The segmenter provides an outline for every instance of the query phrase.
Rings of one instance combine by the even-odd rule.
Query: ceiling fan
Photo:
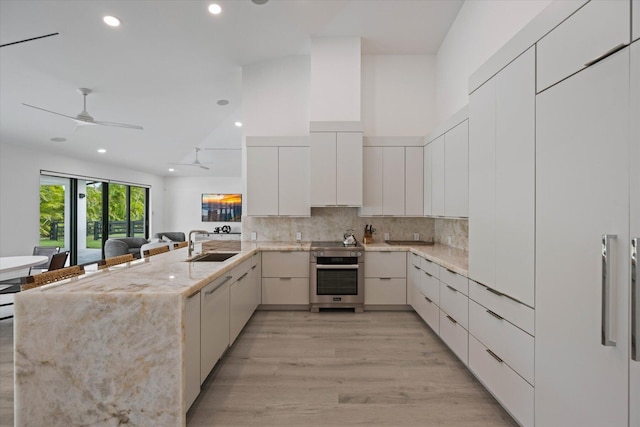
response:
[[[121,123],[101,121],[94,120],[94,118],[86,111],[86,98],[92,91],[86,88],[79,88],[78,90],[83,96],[83,110],[77,116],[71,116],[24,103],[25,106],[40,110],[74,120],[77,124],[92,124],[106,126],[127,128],[130,129],[143,130],[142,126]]]
[[[194,147],[195,153],[195,159],[193,162],[189,163],[170,163],[168,164],[174,165],[178,165],[191,166],[198,167],[207,170],[211,169],[208,167],[203,165],[198,159],[198,152],[202,150],[201,149],[197,147],[195,149]]]

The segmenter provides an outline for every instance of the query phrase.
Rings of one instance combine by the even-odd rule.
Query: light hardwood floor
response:
[[[513,426],[517,425],[414,312],[367,312],[363,313],[333,312],[312,313],[296,312],[258,311],[203,385],[203,390],[187,415],[187,427],[222,426],[342,426],[357,425],[380,426]],[[13,426],[13,409],[12,320],[0,321],[0,426]]]

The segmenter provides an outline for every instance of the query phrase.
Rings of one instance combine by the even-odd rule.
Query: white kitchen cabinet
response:
[[[364,147],[363,152],[363,176],[364,180],[363,201],[363,205],[360,211],[360,216],[365,216],[382,215],[383,210],[383,147]]]
[[[310,207],[309,184],[310,180],[309,163],[309,148],[301,146],[247,146],[247,214],[251,216],[310,216]]]
[[[365,305],[407,305],[407,256],[406,252],[392,251],[365,251]]]
[[[424,216],[433,216],[432,201],[432,174],[432,148],[431,144],[423,146],[423,157],[424,173],[423,178],[424,200]]]
[[[630,229],[631,237],[636,239],[636,250],[640,252],[640,174],[637,169],[640,164],[640,119],[640,41],[635,41],[631,47],[631,85],[630,96],[631,100],[630,117],[631,129],[630,133],[631,153],[630,157],[631,175],[630,192],[631,196],[630,205]],[[632,322],[635,318],[635,325],[632,325],[632,332],[635,336],[632,340],[632,346],[636,343],[632,351],[632,358],[630,362],[630,402],[640,402],[640,276],[640,266],[636,265],[634,281],[635,292],[631,291],[632,305]],[[630,426],[640,426],[640,405],[633,403],[630,407]],[[635,11],[636,37],[640,31],[640,1],[634,1],[633,7]]]
[[[310,201],[309,184],[310,180],[309,163],[309,147],[279,147],[279,163],[278,167],[279,175],[279,184],[278,199],[279,205],[278,214],[281,216],[310,216]]]
[[[525,427],[534,427],[534,387],[526,381],[505,363],[501,358],[470,334],[468,342],[469,348],[469,367],[480,381],[521,425]],[[554,422],[550,424],[539,423],[536,416],[535,424],[539,426],[569,426],[560,422]],[[597,424],[583,424],[596,426]]]
[[[262,305],[309,305],[309,251],[262,252]]]
[[[423,147],[405,147],[405,199],[405,210],[404,214],[407,216],[424,216],[424,206],[423,175],[424,171],[423,156]]]
[[[231,346],[255,310],[255,287],[257,285],[250,275],[252,269],[243,262],[243,268],[237,271],[238,277],[229,287],[229,305],[230,309],[229,328],[229,338]]]
[[[439,334],[441,338],[460,360],[466,365],[468,365],[468,347],[469,335],[467,330],[457,320],[440,308]]]
[[[278,215],[278,190],[279,186],[278,173],[278,147],[247,147],[247,215],[252,216],[273,216]]]
[[[416,296],[416,292],[419,292],[421,274],[420,265],[420,257],[412,253],[408,253],[407,258],[407,304],[413,307],[414,305],[414,299]]]
[[[362,206],[363,200],[363,157],[362,132],[312,132],[310,141],[311,175],[311,206]]]
[[[477,90],[470,96],[469,189],[469,270],[470,278],[533,307],[534,305],[535,137],[535,64],[534,49],[530,48]]]
[[[496,132],[495,125],[496,121],[495,106],[495,78],[485,83],[469,96],[469,254],[469,277],[490,287],[495,287],[495,268],[496,262],[495,253],[496,235],[495,212],[495,140]]]
[[[464,328],[468,330],[469,328],[468,320],[469,306],[469,301],[468,296],[459,291],[450,285],[445,284],[444,282],[440,282],[440,289],[439,306],[444,312],[452,317]]]
[[[202,384],[209,374],[217,362],[229,346],[229,322],[230,318],[229,303],[229,283],[234,277],[227,274],[215,280],[201,290],[201,295],[200,328],[201,332],[200,345],[201,349],[200,364],[200,383]]]
[[[468,199],[469,195],[468,190],[469,181],[468,168],[468,119],[453,128],[445,134],[444,153],[444,215],[448,217],[468,217]]]
[[[431,168],[431,172],[432,188],[431,190],[432,216],[445,216],[445,136],[443,135],[429,144],[431,147],[431,159],[432,163]]]
[[[382,214],[390,216],[405,216],[405,147],[383,147],[383,187],[382,196],[383,194]]]
[[[201,310],[200,293],[199,291],[185,299],[184,318],[184,332],[185,336],[184,347],[184,372],[185,376],[184,385],[184,408],[189,408],[200,393],[200,357],[201,353],[200,342],[201,332],[200,328],[201,324]]]
[[[537,425],[588,426],[629,426],[629,276],[629,209],[629,140],[629,122],[638,120],[629,116],[629,49],[625,48],[538,95],[536,101],[536,212],[535,420]],[[614,235],[607,253],[609,268],[603,270],[603,238],[605,234]],[[615,345],[602,345],[602,339],[615,341]],[[608,276],[612,293],[607,292],[605,283]],[[603,315],[603,305],[610,308]]]
[[[590,62],[606,54],[617,47],[629,43],[630,27],[630,0],[591,0],[543,38],[537,44],[537,92],[541,91],[588,66]]]
[[[495,107],[497,120],[495,150],[495,255],[496,259],[495,276],[495,289],[533,307],[534,305],[535,191],[535,66],[534,48],[531,48],[498,74],[495,85],[496,97]]]

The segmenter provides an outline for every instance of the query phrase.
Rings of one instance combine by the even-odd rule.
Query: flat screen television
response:
[[[202,194],[202,222],[241,222],[242,210],[242,194]]]

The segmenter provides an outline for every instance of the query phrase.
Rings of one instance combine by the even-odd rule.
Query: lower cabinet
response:
[[[372,252],[365,252],[365,288],[364,293],[365,301],[365,305],[407,305],[407,256],[406,252],[394,252],[386,251]]]
[[[440,337],[464,364],[468,365],[468,339],[469,335],[467,330],[457,321],[450,315],[449,316],[442,308],[440,311]]]
[[[229,287],[229,306],[230,310],[229,323],[229,345],[232,345],[239,334],[252,315],[258,305],[256,289],[259,285],[256,272],[258,258],[252,257],[233,270],[237,278]]]
[[[185,412],[195,400],[200,392],[200,354],[201,350],[200,346],[201,326],[200,320],[201,314],[201,293],[199,291],[185,299],[184,320],[184,332],[185,336],[184,353],[184,372],[185,378],[183,395]]]
[[[201,305],[200,322],[201,326],[200,351],[200,383],[202,384],[219,359],[223,354],[229,345],[229,326],[230,318],[229,295],[229,283],[234,276],[228,275],[224,275],[203,288],[201,291]]]
[[[275,306],[282,305],[308,305],[310,301],[309,296],[309,251],[274,251],[274,252],[262,252],[262,292],[261,299],[262,305],[271,305]]]

